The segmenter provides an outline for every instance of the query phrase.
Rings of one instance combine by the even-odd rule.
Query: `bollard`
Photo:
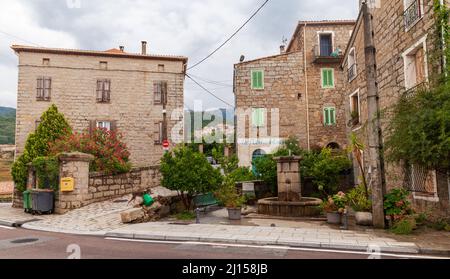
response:
[[[196,224],[200,224],[200,209],[198,208],[195,209],[196,217]]]
[[[343,214],[343,226],[340,227],[340,229],[344,230],[348,230],[348,213],[346,209]]]

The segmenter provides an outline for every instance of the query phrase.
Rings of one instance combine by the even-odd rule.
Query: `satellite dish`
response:
[[[240,60],[240,62],[244,62],[245,58],[245,56],[243,55],[241,55]]]

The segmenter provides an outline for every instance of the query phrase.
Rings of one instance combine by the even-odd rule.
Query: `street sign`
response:
[[[163,143],[163,147],[165,148],[169,148],[170,144],[168,140],[164,140]]]

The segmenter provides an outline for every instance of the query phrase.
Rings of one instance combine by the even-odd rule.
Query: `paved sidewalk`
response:
[[[415,243],[409,242],[400,242],[392,238],[384,238],[375,236],[374,234],[351,231],[337,230],[329,228],[290,228],[247,226],[219,225],[198,224],[182,225],[177,225],[166,222],[160,222],[156,223],[151,223],[131,225],[121,229],[113,230],[105,235],[109,237],[148,240],[182,241],[205,242],[213,242],[256,245],[277,245],[295,247],[353,250],[360,251],[374,251],[384,252],[417,254],[421,252],[419,247]]]

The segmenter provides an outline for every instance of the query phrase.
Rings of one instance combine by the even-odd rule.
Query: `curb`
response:
[[[0,219],[0,224],[1,226],[10,227],[18,227],[17,224],[17,223],[9,221],[1,220]]]
[[[154,235],[138,233],[133,233],[107,232],[104,237],[126,239],[160,241],[189,242],[200,242],[232,244],[267,246],[275,245],[284,246],[295,248],[313,248],[322,249],[343,250],[369,253],[373,252],[371,244],[362,244],[358,245],[348,244],[325,243],[313,242],[292,242],[280,240],[266,240],[262,241],[255,239],[219,238],[221,237],[202,237],[188,236]],[[375,252],[386,253],[415,254],[441,256],[450,256],[450,250],[443,250],[428,248],[420,248],[414,245],[407,247],[385,245],[380,247],[380,251]]]
[[[88,236],[105,237],[107,233],[106,231],[87,232],[71,230],[56,229],[50,228],[44,228],[37,226],[35,226],[30,223],[29,224],[25,224],[21,225],[21,228],[29,230],[45,232],[56,233],[66,234],[84,236]]]

